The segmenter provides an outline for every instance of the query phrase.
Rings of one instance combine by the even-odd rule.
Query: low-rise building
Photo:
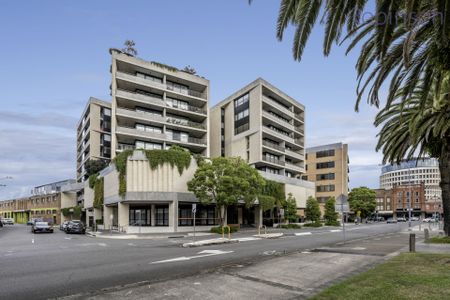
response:
[[[394,185],[392,189],[375,189],[377,206],[376,207],[376,211],[379,215],[387,217],[409,217],[409,209],[411,209],[411,216],[417,216],[424,217],[427,211],[427,207],[425,199],[425,185],[423,184]]]

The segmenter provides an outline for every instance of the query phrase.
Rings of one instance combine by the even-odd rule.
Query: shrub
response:
[[[212,233],[222,234],[222,227],[220,226],[216,226],[218,227],[212,227],[210,231]],[[230,226],[231,233],[237,232],[238,231],[238,227],[234,226]],[[228,227],[225,226],[224,231],[225,234],[228,234]]]
[[[323,224],[319,221],[314,222],[305,224],[303,225],[306,227],[321,227],[322,225]]]
[[[335,222],[329,221],[328,221],[324,224],[327,226],[341,226],[340,222],[338,221],[333,221]]]
[[[284,225],[280,225],[279,227],[285,229],[300,229],[301,227],[300,225],[296,224],[282,224]]]
[[[95,222],[96,225],[103,225],[104,221],[103,223],[103,218],[101,219],[96,219]]]
[[[446,243],[450,244],[450,237],[448,236],[436,236],[431,238],[426,242],[429,243],[442,243],[446,244]]]

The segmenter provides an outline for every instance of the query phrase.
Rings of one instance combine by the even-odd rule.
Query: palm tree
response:
[[[399,92],[392,105],[382,110],[377,114],[374,125],[382,127],[378,135],[379,139],[377,146],[377,150],[382,150],[384,157],[382,162],[391,161],[389,162],[400,161],[403,157],[411,158],[417,153],[419,157],[426,154],[439,159],[439,167],[441,176],[441,180],[440,184],[442,191],[443,207],[444,211],[444,230],[450,237],[450,218],[447,216],[450,211],[450,169],[450,83],[450,72],[440,90],[436,91],[433,89],[430,93],[423,107],[422,102],[423,89],[419,88],[413,92],[413,96],[404,101],[402,91]]]
[[[444,217],[446,221],[445,231],[450,236],[450,183],[448,178],[450,161],[450,142],[448,109],[450,101],[448,79],[450,72],[450,1],[416,0],[377,0],[375,10],[371,15],[363,14],[367,6],[367,0],[281,0],[277,24],[277,38],[281,41],[287,26],[292,25],[296,27],[293,44],[293,55],[295,60],[301,60],[304,48],[322,9],[324,13],[320,21],[325,24],[323,48],[325,56],[329,55],[332,45],[349,41],[347,53],[354,49],[356,45],[362,45],[356,65],[358,84],[355,108],[356,112],[363,96],[367,94],[367,102],[378,107],[380,105],[379,92],[384,86],[388,85],[388,92],[384,108],[377,117],[376,126],[384,124],[379,136],[379,143],[377,149],[383,149],[385,160],[395,162],[407,155],[412,155],[417,148],[422,154],[427,150],[433,155],[439,157],[441,172],[441,185],[443,192]],[[407,116],[415,120],[402,123]],[[400,139],[404,143],[397,143]]]

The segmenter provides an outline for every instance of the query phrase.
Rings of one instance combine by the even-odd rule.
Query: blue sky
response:
[[[324,58],[322,52],[323,27],[317,25],[300,63],[293,60],[291,52],[293,30],[289,28],[282,43],[276,40],[275,31],[279,1],[255,0],[250,7],[246,0],[138,1],[22,1],[3,1],[0,13],[0,34],[2,38],[0,78],[2,87],[0,113],[0,178],[11,175],[13,180],[0,180],[8,187],[0,187],[0,200],[28,194],[32,187],[53,181],[75,177],[75,125],[90,95],[110,102],[109,89],[111,77],[109,70],[111,60],[107,50],[111,47],[121,48],[125,39],[134,39],[140,58],[166,63],[181,68],[187,65],[194,66],[198,73],[211,81],[211,105],[259,77],[264,78],[306,106],[306,145],[311,146],[342,141],[349,144],[351,169],[350,187],[361,186],[378,187],[379,166],[381,155],[375,152],[376,130],[372,124],[376,109],[363,103],[360,113],[354,113],[356,77],[354,66],[359,49],[345,57],[344,47],[334,47],[330,57]]]

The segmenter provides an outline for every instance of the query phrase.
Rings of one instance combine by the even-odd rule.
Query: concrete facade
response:
[[[269,173],[298,179],[305,172],[304,141],[304,118],[305,110],[304,106],[263,79],[259,78],[217,104],[211,108],[210,117],[210,123],[211,157],[225,156],[230,157],[240,157],[259,170]]]
[[[323,214],[325,201],[332,196],[336,199],[342,194],[348,197],[349,187],[349,171],[348,144],[336,143],[332,144],[308,148],[306,150],[306,174],[303,178],[309,181],[315,182],[316,186],[316,196]]]
[[[175,144],[188,149],[193,153],[209,156],[208,120],[209,81],[202,77],[195,75],[155,62],[148,62],[123,53],[119,50],[111,49],[112,61],[111,69],[112,77],[111,91],[112,99],[112,123],[111,156],[114,157],[117,153],[126,149],[165,149]]]
[[[105,162],[109,162],[111,155],[111,103],[91,97],[88,102],[77,125],[77,156],[76,177],[78,182],[84,182],[88,177],[85,169],[86,163],[90,160],[104,160]]]

